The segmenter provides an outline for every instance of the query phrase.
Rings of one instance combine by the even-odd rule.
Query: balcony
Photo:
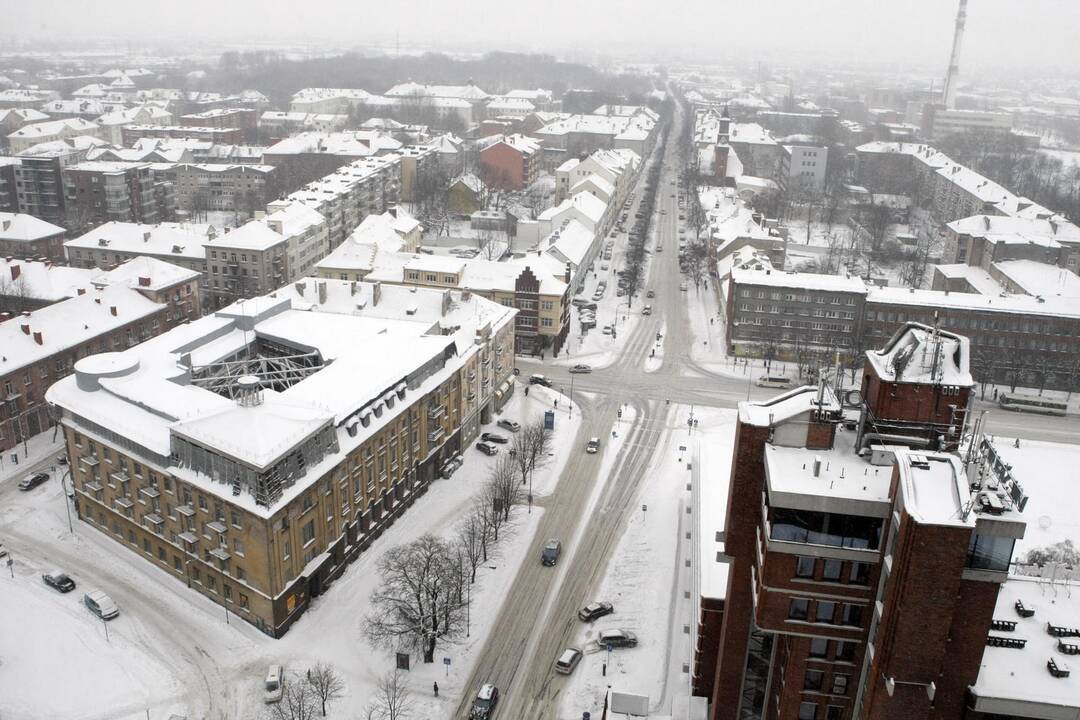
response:
[[[221,535],[225,534],[228,531],[226,526],[223,522],[217,521],[207,523],[207,527],[211,530]]]
[[[446,405],[441,403],[440,404],[430,407],[428,411],[428,418],[431,420],[437,420],[446,413]]]
[[[192,517],[195,515],[195,511],[193,507],[189,504],[185,504],[177,507],[177,512],[186,517]]]
[[[119,497],[114,499],[114,504],[119,507],[124,509],[125,511],[129,510],[133,507],[134,503],[130,499],[126,497]]]
[[[430,443],[438,443],[446,436],[446,432],[441,426],[437,426],[428,433],[428,438]]]
[[[209,551],[210,555],[216,558],[222,562],[226,562],[230,559],[231,555],[226,549],[221,547],[217,547]]]
[[[159,498],[161,493],[157,488],[153,487],[144,487],[139,490],[140,495],[151,500]]]

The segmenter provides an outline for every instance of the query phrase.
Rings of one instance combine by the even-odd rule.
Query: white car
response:
[[[680,283],[680,291],[686,292],[688,288],[688,287],[687,283],[683,282],[684,283]]]
[[[273,664],[269,666],[267,674],[264,681],[264,702],[267,704],[277,703],[282,699],[284,687],[284,679],[282,666],[278,664]]]

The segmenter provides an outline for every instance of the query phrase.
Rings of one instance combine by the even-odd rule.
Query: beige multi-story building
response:
[[[512,390],[513,311],[466,292],[382,287],[378,284],[306,280],[256,300],[235,305],[126,351],[87,357],[76,363],[74,376],[59,381],[48,391],[48,401],[61,411],[79,519],[143,559],[272,636],[280,637],[332,580],[444,473],[478,426]]]

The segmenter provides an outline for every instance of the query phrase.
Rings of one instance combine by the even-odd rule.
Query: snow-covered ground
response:
[[[68,533],[62,489],[53,480],[29,493],[10,493],[0,510],[0,542],[20,536],[33,544],[37,557],[30,558],[13,551],[15,578],[0,564],[0,708],[6,718],[64,717],[92,719],[142,717],[165,718],[171,713],[196,715],[205,708],[207,686],[221,686],[230,718],[257,718],[262,713],[261,684],[267,664],[279,662],[298,674],[318,661],[333,663],[346,681],[346,696],[329,709],[331,718],[358,718],[371,698],[378,679],[393,666],[390,653],[369,646],[362,630],[367,601],[378,582],[376,566],[385,550],[428,532],[449,536],[483,483],[493,459],[467,447],[464,464],[450,479],[434,481],[429,490],[352,565],[327,593],[319,597],[284,638],[274,641],[235,617],[226,625],[224,609],[197,595],[126,548],[76,520],[74,535]],[[543,509],[535,506],[530,513],[519,507],[472,589],[470,636],[437,649],[437,663],[425,667],[416,659],[406,678],[416,698],[415,717],[448,717],[459,701],[475,652],[483,645],[488,629],[533,537]],[[534,494],[541,495],[552,492],[569,453],[581,451],[570,442],[581,420],[577,408],[569,418],[568,400],[547,389],[533,387],[527,397],[520,387],[501,415],[523,423],[540,417],[558,401],[552,461],[535,472]],[[121,605],[121,614],[107,629],[80,605],[85,588],[79,569],[90,567],[117,580],[116,587],[105,587]],[[80,584],[74,592],[63,596],[45,587],[38,577],[56,563]],[[216,665],[214,677],[201,679],[203,657]],[[161,617],[182,618],[187,626],[172,626]],[[438,680],[441,698],[435,700],[430,689]],[[506,434],[493,424],[482,429]],[[451,658],[449,669],[440,662],[443,657]]]
[[[666,335],[667,331],[666,323],[663,323],[659,331],[661,339],[655,342],[648,356],[644,359],[644,372],[651,373],[656,371],[663,365],[664,359],[664,350],[667,339]]]

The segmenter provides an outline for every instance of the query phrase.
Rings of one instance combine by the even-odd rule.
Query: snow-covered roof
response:
[[[442,85],[422,85],[412,82],[406,82],[393,87],[384,94],[388,97],[428,96],[434,98],[457,99],[472,101],[478,101],[486,99],[490,96],[478,87],[472,84],[460,86]]]
[[[286,242],[286,237],[272,230],[264,220],[253,219],[238,228],[232,230],[216,239],[212,245],[227,248],[263,252],[275,246]]]
[[[7,136],[9,139],[32,140],[54,136],[64,132],[93,134],[100,127],[94,123],[81,118],[64,118],[66,119],[27,124]]]
[[[16,117],[23,123],[33,123],[48,120],[49,116],[43,112],[32,108],[2,108],[0,111],[0,123],[5,123],[12,117]]]
[[[769,132],[758,123],[733,123],[730,125],[729,140],[730,143],[742,143],[762,145],[777,145],[776,141]]]
[[[112,221],[104,224],[79,237],[64,242],[68,253],[74,249],[98,250],[103,249],[129,254],[144,255],[170,256],[192,260],[205,258],[205,246],[217,233],[210,224],[164,223],[148,225]]]
[[[84,294],[47,306],[0,324],[0,376],[37,363],[57,353],[70,350],[111,331],[155,314],[165,312],[166,308],[123,285],[111,285],[93,289]],[[27,325],[29,332],[22,330]]]
[[[549,208],[540,214],[539,219],[547,221],[557,221],[565,217],[567,213],[576,210],[580,213],[582,217],[595,225],[601,221],[607,209],[607,202],[593,195],[589,192],[579,192],[573,196],[562,201],[559,205]]]
[[[574,184],[569,191],[574,194],[581,192],[591,192],[590,185],[600,194],[605,202],[609,200],[613,196],[615,189],[612,184],[602,177],[595,173],[593,173]]]
[[[404,147],[402,143],[386,133],[376,130],[358,130],[354,131],[328,132],[312,131],[300,133],[284,139],[266,149],[266,153],[275,155],[321,153],[361,157],[394,151]]]
[[[977,513],[964,511],[971,497],[967,476],[959,457],[953,454],[912,450],[897,447],[893,452],[899,477],[898,489],[903,501],[904,510],[915,520],[922,524],[957,526],[975,528]]]
[[[536,107],[529,99],[518,97],[503,96],[492,99],[486,106],[489,112],[496,111],[532,112]]]
[[[546,252],[555,256],[563,262],[569,262],[576,267],[580,266],[588,255],[596,239],[595,233],[577,220],[570,220],[546,238]]]
[[[109,146],[108,142],[95,136],[85,135],[80,135],[57,140],[38,143],[18,153],[17,157],[29,157],[62,156],[85,151],[98,147]]]
[[[867,359],[873,366],[879,377],[887,381],[925,384],[930,383],[950,386],[973,387],[974,381],[970,372],[970,347],[968,338],[945,330],[936,330],[920,323],[908,322],[896,332],[881,350],[867,350]]]
[[[1049,297],[1041,298],[1023,295],[988,296],[971,293],[953,292],[948,293],[932,290],[924,290],[896,287],[883,287],[871,286],[866,289],[868,302],[916,306],[926,308],[954,308],[992,312],[1017,313],[1063,317],[1080,317],[1080,309],[1075,302],[1067,298]]]
[[[948,228],[955,233],[977,237],[985,237],[991,242],[1006,242],[1008,238],[1014,238],[1013,242],[1020,242],[1053,240],[1059,242],[1080,242],[1080,227],[1060,219],[1041,219],[1016,216],[986,215],[980,214],[956,220],[947,224]]]
[[[819,408],[818,395],[822,390],[815,386],[803,386],[786,392],[764,401],[746,402],[739,402],[739,420],[745,424],[766,427],[773,423],[779,423]],[[823,390],[822,409],[826,412],[840,412],[841,405],[827,385]]]
[[[734,269],[732,273],[732,280],[737,284],[753,285],[799,289],[844,292],[859,294],[867,294],[867,286],[860,278],[847,276],[789,272],[770,270],[765,271]]]
[[[0,212],[0,240],[29,243],[34,241],[59,235],[67,231],[63,228],[55,225],[29,214]]]
[[[123,125],[137,123],[144,123],[156,121],[166,122],[172,120],[172,114],[159,106],[150,104],[117,110],[103,114],[95,120],[99,125],[106,126]]]
[[[1018,286],[1026,293],[1033,296],[1069,298],[1074,301],[1080,301],[1080,276],[1065,268],[1029,260],[1010,260],[993,263],[993,267],[1003,276]]]
[[[189,268],[186,268],[151,257],[139,256],[126,261],[106,272],[88,271],[94,273],[92,280],[93,284],[116,284],[125,285],[131,288],[155,292],[167,289],[181,283],[199,279],[202,273]]]
[[[96,270],[67,267],[39,261],[9,260],[0,257],[0,297],[12,286],[26,297],[35,301],[56,302],[77,295],[79,289],[87,289]]]
[[[771,505],[806,509],[806,496],[846,499],[864,515],[886,517],[891,507],[890,492],[892,472],[889,467],[869,467],[866,459],[855,453],[853,433],[838,428],[836,441],[831,449],[810,449],[798,446],[790,447],[770,443],[765,446],[765,459],[766,481]],[[798,404],[804,414],[814,407],[811,403],[802,402]],[[811,398],[816,398],[817,388],[805,388]]]
[[[531,155],[541,150],[541,143],[535,139],[521,134],[513,134],[508,136],[504,136],[496,145],[501,143],[513,148],[524,155]]]

